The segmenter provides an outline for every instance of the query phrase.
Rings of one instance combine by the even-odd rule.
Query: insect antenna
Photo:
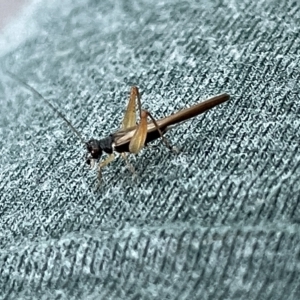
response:
[[[45,102],[51,109],[57,113],[59,117],[63,119],[71,129],[77,136],[83,144],[86,144],[85,140],[83,139],[81,134],[79,132],[64,115],[54,106],[53,106],[51,102],[50,102],[46,99],[36,90],[20,78],[18,76],[11,72],[7,70],[6,69],[7,74],[12,78],[20,83],[26,88],[39,98]]]

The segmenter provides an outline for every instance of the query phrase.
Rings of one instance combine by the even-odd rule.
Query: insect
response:
[[[36,90],[16,75],[8,71],[8,74],[41,99],[64,120],[85,146],[87,150],[86,157],[86,162],[90,167],[94,166],[95,162],[99,162],[103,152],[107,153],[109,156],[104,160],[98,164],[98,178],[101,179],[101,169],[115,159],[114,152],[118,152],[125,159],[130,170],[134,173],[134,168],[128,161],[126,153],[131,153],[136,154],[149,143],[161,137],[163,142],[170,150],[174,150],[164,135],[169,129],[173,128],[176,124],[181,123],[198,115],[230,99],[230,96],[226,93],[221,94],[210,98],[204,101],[179,111],[176,113],[156,121],[149,111],[142,109],[139,90],[136,86],[131,87],[128,105],[123,120],[121,128],[117,131],[102,139],[91,139],[86,142],[78,131],[64,115],[59,111],[46,99]],[[139,119],[138,124],[136,118],[136,106],[138,106]],[[150,117],[150,122],[147,121]]]

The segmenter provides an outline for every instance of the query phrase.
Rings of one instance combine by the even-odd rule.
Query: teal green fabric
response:
[[[300,299],[300,221],[299,194],[300,166],[299,31],[300,1],[185,1],[171,0],[150,2],[145,0],[115,1],[48,1],[32,3],[25,14],[15,19],[16,29],[6,29],[0,37],[3,46],[1,52],[0,98],[1,102],[0,133],[1,152],[0,161],[0,299]],[[60,117],[47,105],[5,74],[5,68],[15,73],[36,89],[66,116],[85,138],[102,138],[119,128],[128,99],[130,86],[136,85],[140,88],[143,107],[159,118],[225,91],[231,95],[230,101],[174,129],[167,134],[168,139],[182,151],[177,155],[171,152],[159,141],[129,159],[137,171],[134,178],[120,157],[103,170],[103,181],[97,190],[97,170],[89,170],[85,162],[85,147]]]

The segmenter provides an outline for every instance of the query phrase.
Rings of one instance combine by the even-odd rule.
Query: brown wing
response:
[[[208,99],[189,108],[184,109],[174,114],[164,118],[162,118],[156,121],[160,129],[164,132],[170,126],[185,121],[198,115],[230,99],[230,95],[223,93],[225,94],[218,95]],[[116,147],[124,145],[130,142],[136,131],[138,126],[134,126],[124,130],[119,130],[113,134],[114,139],[114,143]],[[157,131],[155,126],[152,121],[147,124],[147,134]]]
[[[229,94],[224,93],[219,95],[210,98],[204,101],[194,105],[188,108],[181,110],[174,114],[164,118],[157,121],[158,125],[163,128],[183,122],[209,110],[218,105],[229,100],[230,98]]]
[[[134,135],[137,130],[138,126],[139,125],[137,125],[124,130],[120,130],[114,133],[113,134],[114,139],[114,143],[116,147],[130,142]],[[155,125],[152,123],[154,122],[151,122],[147,123],[147,133],[149,133],[156,130]],[[161,120],[163,120],[162,118]],[[157,122],[159,122],[158,120]]]

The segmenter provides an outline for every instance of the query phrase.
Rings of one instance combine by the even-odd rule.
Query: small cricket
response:
[[[120,154],[125,160],[128,167],[132,173],[135,173],[134,168],[128,160],[127,153],[137,154],[143,148],[153,141],[160,138],[166,147],[172,151],[176,152],[164,134],[176,125],[195,117],[230,99],[230,94],[224,93],[214,96],[202,102],[196,104],[188,108],[183,109],[169,116],[156,120],[149,111],[142,109],[139,89],[135,86],[131,87],[128,105],[122,123],[121,128],[102,139],[91,139],[86,142],[80,133],[72,124],[50,101],[46,99],[36,90],[16,75],[7,70],[8,75],[21,84],[44,102],[65,121],[70,128],[85,146],[87,150],[86,157],[86,162],[92,169],[97,162],[98,164],[98,178],[101,182],[102,174],[102,169],[115,159],[114,151]],[[109,156],[104,160],[99,162],[104,151]],[[137,113],[136,108],[138,106],[139,122],[137,122]]]

